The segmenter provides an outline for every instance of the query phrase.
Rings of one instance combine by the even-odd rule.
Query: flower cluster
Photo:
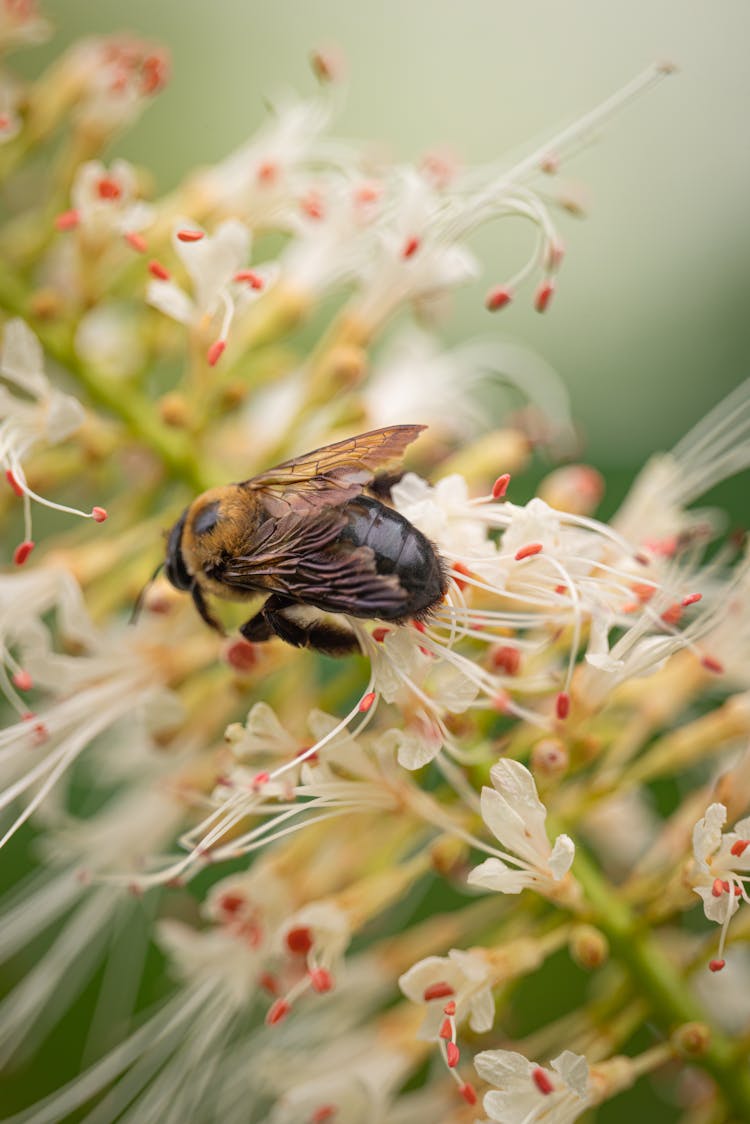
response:
[[[446,347],[440,330],[449,295],[484,271],[470,234],[495,218],[523,218],[534,237],[527,261],[477,294],[491,314],[526,296],[540,313],[550,309],[564,255],[565,213],[541,184],[621,108],[671,69],[657,65],[515,164],[463,169],[438,156],[396,164],[332,132],[343,91],[334,53],[314,53],[315,93],[282,96],[239,148],[158,198],[147,171],[110,155],[109,144],[168,86],[168,54],[135,36],[121,35],[77,42],[35,81],[0,72],[0,174],[7,202],[0,273],[0,461],[7,483],[0,504],[9,549],[0,583],[0,856],[9,869],[1,929],[0,1063],[8,1072],[7,1119],[20,1124],[69,1119],[291,1124],[412,1124],[416,1120],[567,1124],[626,1092],[639,1078],[654,1120],[668,1096],[693,1120],[750,1119],[745,1033],[750,1021],[745,989],[735,986],[730,1011],[722,985],[741,970],[750,840],[749,560],[716,512],[691,506],[712,486],[750,467],[750,383],[744,383],[675,447],[650,461],[611,520],[597,518],[603,478],[584,463],[563,384],[546,362],[499,337]],[[362,587],[405,597],[408,554],[391,557],[382,527],[396,527],[434,568],[435,597],[424,609],[369,618]],[[394,440],[419,433],[407,464],[330,464],[329,446],[357,435]],[[30,0],[0,0],[0,49],[41,42],[52,30]],[[347,612],[327,613],[328,571],[296,601],[285,584],[296,567],[315,569],[320,538],[332,560],[357,561],[335,584]],[[60,1087],[38,1085],[39,1057],[53,1031],[81,1038]],[[255,563],[262,540],[262,581],[241,590],[220,580],[225,562]],[[365,509],[375,517],[365,542],[342,517]],[[222,487],[292,461],[261,488]],[[233,539],[211,520],[229,495]],[[236,496],[263,490],[264,501],[240,511]],[[525,470],[546,472],[530,500]],[[322,449],[311,477],[298,458]],[[415,589],[432,580],[413,563]]]

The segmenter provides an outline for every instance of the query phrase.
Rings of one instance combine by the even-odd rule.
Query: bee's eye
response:
[[[215,501],[206,505],[193,519],[193,532],[198,535],[204,534],[212,530],[218,521],[219,517],[219,502]]]

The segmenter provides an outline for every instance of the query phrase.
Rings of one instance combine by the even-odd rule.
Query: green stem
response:
[[[608,938],[614,954],[631,977],[639,992],[648,1002],[654,1015],[668,1035],[680,1024],[695,1022],[711,1025],[704,1011],[693,998],[683,978],[642,922],[602,876],[590,859],[578,848],[574,871],[585,892],[587,900],[592,909],[592,920]],[[744,1053],[723,1034],[712,1027],[710,1041],[704,1053],[691,1059],[693,1063],[701,1066],[713,1077],[723,1098],[741,1120],[750,1120],[750,1073]]]
[[[129,433],[153,451],[160,459],[168,475],[189,485],[193,491],[201,492],[207,489],[210,485],[185,437],[169,430],[159,421],[149,400],[139,391],[130,386],[126,388],[102,376],[80,360],[75,351],[69,331],[45,325],[34,324],[34,328],[46,352],[66,369],[85,390],[91,402],[119,418]],[[27,295],[21,283],[7,271],[0,268],[0,306],[9,313],[30,319]]]

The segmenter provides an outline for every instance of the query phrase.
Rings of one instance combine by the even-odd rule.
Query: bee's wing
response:
[[[399,463],[406,448],[426,426],[420,425],[402,425],[382,428],[324,447],[285,462],[242,483],[240,487],[251,489],[279,499],[286,496],[288,504],[292,502],[290,492],[311,498],[317,494],[326,493],[319,498],[328,505],[336,505],[354,498],[373,478],[376,473]]]
[[[261,524],[252,542],[247,544],[243,555],[226,560],[214,576],[224,585],[242,592],[260,591],[278,594],[332,612],[350,613],[360,617],[378,616],[384,613],[394,616],[405,604],[408,595],[395,575],[382,575],[377,572],[374,553],[370,547],[336,542],[348,520],[340,508],[328,507],[309,516],[293,508],[279,519],[270,519]]]

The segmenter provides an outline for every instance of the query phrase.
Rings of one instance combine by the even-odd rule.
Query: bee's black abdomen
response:
[[[384,619],[400,619],[423,614],[438,603],[445,592],[447,585],[443,567],[434,547],[424,535],[399,513],[376,500],[366,497],[360,497],[344,507],[349,521],[339,541],[351,542],[353,546],[368,546],[374,552],[377,572],[384,575],[395,574],[409,597],[398,610],[379,614]]]

